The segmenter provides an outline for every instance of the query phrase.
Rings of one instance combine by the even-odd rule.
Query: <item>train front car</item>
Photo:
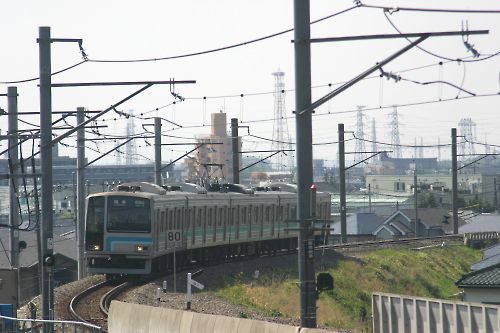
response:
[[[105,274],[109,277],[122,274],[133,275],[149,274],[151,270],[151,260],[153,248],[152,225],[152,194],[141,192],[106,192],[88,196],[86,223],[85,242],[85,250],[88,273],[93,274]]]

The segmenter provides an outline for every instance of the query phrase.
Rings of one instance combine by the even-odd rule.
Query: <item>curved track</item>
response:
[[[122,282],[122,280],[116,281],[107,281],[98,283],[86,289],[73,297],[68,305],[68,311],[74,319],[83,322],[88,323],[102,327],[102,332],[107,332],[105,328],[107,325],[107,318],[110,304],[113,299],[127,288],[132,285],[131,281]],[[81,311],[83,307],[86,311]],[[119,285],[115,285],[118,281]]]
[[[157,273],[144,279],[126,281],[123,279],[101,282],[90,287],[73,297],[68,305],[68,311],[75,320],[88,323],[102,327],[102,332],[107,332],[107,320],[109,308],[112,300],[129,288],[134,285],[147,283],[159,277]],[[319,246],[314,249],[318,251],[327,249],[342,252],[347,252],[366,251],[378,248],[397,247],[413,248],[417,247],[442,244],[443,243],[459,243],[463,242],[463,235],[448,235],[450,236],[427,237],[393,240],[356,242],[341,244]],[[82,314],[83,311],[77,310],[85,304],[86,315]],[[266,255],[261,255],[261,257],[266,257]]]

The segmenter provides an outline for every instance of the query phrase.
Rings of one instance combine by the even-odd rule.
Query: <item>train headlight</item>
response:
[[[93,246],[93,250],[96,251],[100,251],[101,250],[101,246],[97,244]]]
[[[138,252],[143,252],[148,250],[148,247],[144,245],[136,245],[135,247],[135,251]]]

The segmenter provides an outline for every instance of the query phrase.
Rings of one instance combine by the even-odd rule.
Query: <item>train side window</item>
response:
[[[258,206],[254,208],[254,216],[253,220],[254,224],[258,224],[259,214],[259,208]]]
[[[217,205],[216,207],[213,208],[213,222],[214,226],[216,226],[218,221],[219,214]]]
[[[247,215],[247,207],[242,207],[241,210],[242,213],[241,218],[241,223],[244,225],[246,225]]]
[[[192,210],[191,222],[193,227],[195,226],[196,220],[195,221],[196,217],[196,208],[194,207],[190,210]]]
[[[239,214],[239,209],[236,207],[232,207],[233,211],[231,225],[236,225],[238,224]]]
[[[165,211],[162,211],[161,214],[161,219],[160,226],[161,224],[160,231],[163,232],[165,231],[165,227],[166,221],[165,223],[166,216]]]
[[[265,223],[269,223],[270,221],[270,206],[266,206],[265,211],[266,212],[265,215]]]
[[[197,209],[197,220],[196,222],[198,227],[201,227],[202,212],[202,208],[200,207],[198,208]]]
[[[223,216],[223,208],[219,208],[218,224],[218,226],[222,226]]]
[[[296,206],[292,206],[291,209],[291,219],[294,220],[297,218],[296,213]]]
[[[175,229],[178,230],[180,229],[181,218],[182,214],[181,215],[182,209],[176,209],[176,217],[174,222],[175,226]]]
[[[210,226],[212,225],[212,208],[210,208],[212,207],[208,208],[207,221],[207,225]]]

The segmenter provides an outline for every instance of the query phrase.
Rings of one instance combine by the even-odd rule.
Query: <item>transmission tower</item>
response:
[[[402,158],[402,154],[400,144],[399,120],[397,108],[397,105],[393,105],[393,110],[389,115],[391,118],[389,125],[391,128],[391,142],[392,148],[394,152],[394,156],[397,158]]]
[[[274,114],[272,150],[280,150],[291,149],[290,136],[286,116],[286,96],[284,79],[285,73],[279,70],[276,72],[272,73],[275,79],[274,94]],[[293,158],[291,152],[287,152],[286,155],[279,153],[273,158],[274,169],[277,171],[293,170]]]
[[[365,140],[363,121],[364,116],[363,111],[362,111],[365,106],[357,106],[358,109],[356,119],[357,119],[356,124],[356,129],[355,134],[357,141],[356,139],[355,148],[355,162],[359,162],[365,158],[365,151],[366,153],[365,143],[364,138]]]
[[[137,153],[137,148],[135,142],[135,140],[130,140],[126,145],[126,157],[125,155],[126,164],[129,165],[134,164],[134,160]],[[132,110],[129,111],[130,116],[127,123],[126,129],[127,133],[127,137],[130,138],[134,136],[135,132],[134,111]]]
[[[462,155],[460,159],[463,161],[471,158],[471,156],[465,156],[467,155],[471,155],[475,154],[475,150],[474,143],[476,140],[476,123],[470,118],[462,118],[459,122],[459,134],[462,138],[462,142],[460,144],[459,151],[459,155]]]

